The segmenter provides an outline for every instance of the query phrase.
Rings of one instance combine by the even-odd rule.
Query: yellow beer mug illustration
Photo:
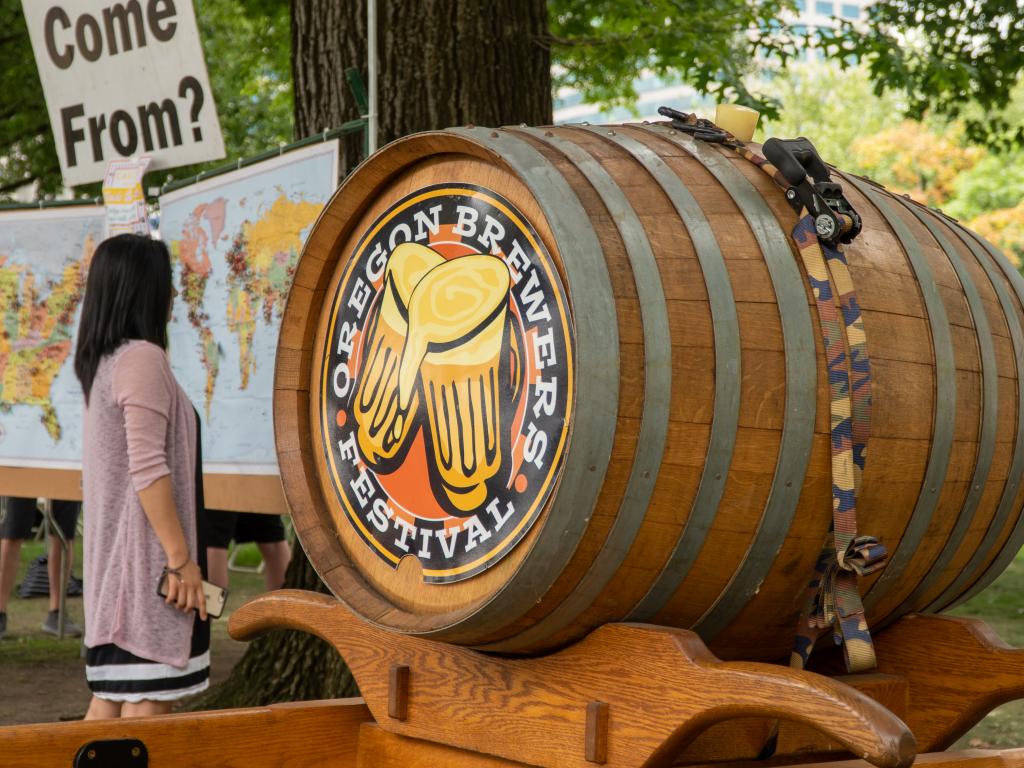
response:
[[[369,467],[377,471],[388,472],[401,462],[404,451],[411,440],[419,400],[415,391],[399,402],[399,364],[408,332],[407,314],[409,303],[415,287],[428,272],[444,262],[444,258],[428,247],[413,243],[404,243],[397,246],[387,261],[380,307],[364,345],[364,359],[354,404],[354,415],[358,425],[357,436],[358,445]]]
[[[548,507],[564,467],[576,397],[575,330],[557,259],[547,252],[544,239],[512,202],[482,185],[442,180],[427,186],[387,187],[376,200],[377,217],[356,223],[362,233],[332,275],[330,313],[323,313],[316,340],[315,387],[311,387],[326,466],[318,461],[318,476],[338,497],[327,496],[345,551],[362,546],[382,569],[400,569],[399,582],[409,584],[418,569],[424,584],[454,584],[485,572],[515,548]],[[477,234],[466,236],[470,221],[476,221]]]
[[[457,513],[470,514],[487,500],[486,484],[498,471],[502,462],[503,428],[502,353],[509,316],[508,303],[510,284],[509,270],[501,259],[489,255],[477,254],[458,257],[434,267],[418,282],[408,302],[408,328],[398,373],[398,412],[410,414],[415,410],[419,382],[425,404],[435,468],[448,505]]]

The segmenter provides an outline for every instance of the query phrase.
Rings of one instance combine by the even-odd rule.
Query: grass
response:
[[[8,601],[8,638],[0,642],[0,663],[33,663],[77,660],[80,655],[78,640],[66,638],[63,642],[41,631],[41,625],[46,618],[49,608],[49,600],[45,597],[22,599],[13,594]],[[16,584],[20,584],[30,563],[49,549],[43,542],[26,541],[21,548],[20,563]],[[73,598],[67,598],[67,613],[72,620],[81,625],[82,617],[81,597]],[[76,540],[73,573],[80,575],[82,554],[80,541]]]
[[[4,642],[0,649],[0,664],[30,664],[64,662],[76,662],[80,657],[80,650],[77,640],[70,639],[61,640],[48,636],[20,636]]]

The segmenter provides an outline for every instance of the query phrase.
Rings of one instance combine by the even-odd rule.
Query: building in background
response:
[[[635,112],[623,107],[607,109],[585,102],[581,94],[570,88],[559,89],[554,101],[554,120],[555,124],[580,122],[611,123],[663,119],[656,113],[659,106],[669,104],[679,109],[711,114],[717,102],[712,98],[698,95],[693,88],[677,80],[664,80],[651,73],[645,73],[635,81],[634,86],[638,96]],[[856,20],[863,18],[866,9],[874,0],[796,0],[797,14],[791,19],[796,33],[801,36],[814,28],[836,24],[837,19]],[[823,52],[808,45],[801,52],[801,58],[809,61],[820,60]]]

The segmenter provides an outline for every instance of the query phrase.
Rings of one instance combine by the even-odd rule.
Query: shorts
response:
[[[206,545],[210,547],[227,549],[232,539],[237,543],[251,542],[262,543],[271,543],[285,540],[285,530],[279,515],[211,510],[206,510]]]
[[[28,539],[32,537],[32,530],[37,524],[37,519],[41,521],[42,516],[37,507],[35,498],[7,497],[0,515],[0,539]],[[74,540],[80,506],[80,502],[57,500],[52,500],[53,517],[67,540]]]

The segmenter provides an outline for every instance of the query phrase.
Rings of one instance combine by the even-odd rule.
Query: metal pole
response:
[[[63,640],[65,635],[66,599],[68,576],[67,572],[68,564],[68,543],[64,533],[56,522],[52,512],[52,500],[47,498],[44,503],[44,515],[51,534],[56,535],[61,544],[60,561],[60,575],[58,617],[58,639]],[[50,590],[54,590],[54,585],[50,584]]]
[[[367,20],[368,80],[368,97],[369,107],[367,117],[367,145],[368,155],[374,153],[377,148],[378,120],[377,51],[377,5],[376,0],[367,0]]]

